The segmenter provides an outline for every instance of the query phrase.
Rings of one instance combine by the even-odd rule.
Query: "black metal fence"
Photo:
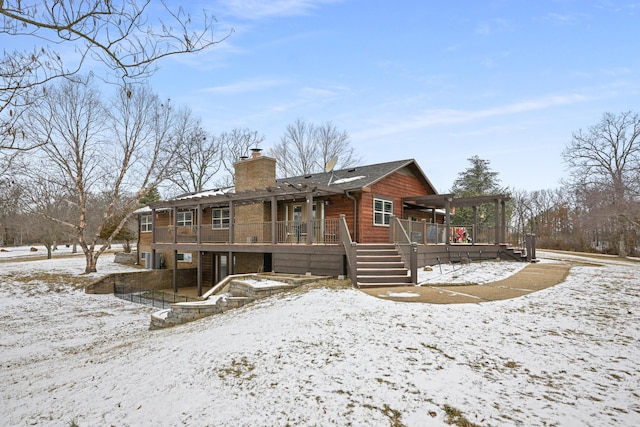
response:
[[[162,309],[169,308],[171,304],[179,302],[192,302],[201,301],[202,299],[181,295],[175,293],[158,290],[150,290],[139,287],[128,285],[114,285],[114,295],[119,298],[132,302]]]

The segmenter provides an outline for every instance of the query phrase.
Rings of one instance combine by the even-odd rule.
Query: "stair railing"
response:
[[[410,271],[412,284],[417,284],[417,243],[410,240],[408,235],[400,220],[396,217],[392,215],[390,218],[390,243],[393,243],[398,249],[401,255],[404,264]]]
[[[341,213],[339,221],[339,230],[340,240],[345,250],[347,261],[347,266],[348,274],[353,286],[357,286],[357,243],[352,241],[346,220],[346,216]]]

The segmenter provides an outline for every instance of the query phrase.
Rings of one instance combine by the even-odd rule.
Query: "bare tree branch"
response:
[[[277,160],[279,177],[304,175],[324,171],[327,164],[332,157],[338,157],[337,165],[342,168],[356,165],[360,161],[360,157],[356,155],[346,131],[340,131],[332,124],[328,122],[318,125],[298,119],[292,124],[288,125],[281,140],[270,149],[269,154]]]
[[[33,144],[23,136],[16,123],[25,108],[37,101],[42,94],[34,90],[59,77],[71,78],[87,66],[90,59],[105,66],[108,71],[103,78],[109,82],[128,84],[145,78],[157,70],[159,59],[178,54],[199,52],[226,39],[232,31],[218,38],[212,33],[215,20],[204,11],[196,20],[181,7],[172,10],[163,0],[160,10],[163,15],[152,19],[150,11],[155,5],[149,0],[119,0],[113,1],[91,0],[0,0],[0,36],[35,39],[39,45],[32,50],[21,50],[5,51],[0,63],[0,149],[24,150],[34,148]],[[55,47],[75,50],[72,56],[58,52]]]

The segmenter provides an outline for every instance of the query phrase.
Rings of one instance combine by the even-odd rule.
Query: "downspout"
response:
[[[354,206],[354,215],[353,213],[354,219],[354,226],[353,237],[353,241],[356,242],[358,241],[357,236],[357,199],[348,192],[350,191],[345,191],[345,195],[350,199],[353,200]]]

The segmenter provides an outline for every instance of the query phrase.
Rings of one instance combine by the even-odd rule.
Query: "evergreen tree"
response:
[[[483,196],[495,194],[503,194],[507,192],[507,188],[501,187],[497,172],[491,170],[489,165],[490,161],[482,159],[476,155],[467,159],[471,165],[464,171],[459,173],[450,191],[456,197],[464,197]],[[457,208],[452,219],[452,225],[472,225],[474,220],[473,209],[465,207],[463,208]],[[494,225],[494,206],[482,205],[478,207],[478,226],[484,226],[486,225],[490,226]]]

